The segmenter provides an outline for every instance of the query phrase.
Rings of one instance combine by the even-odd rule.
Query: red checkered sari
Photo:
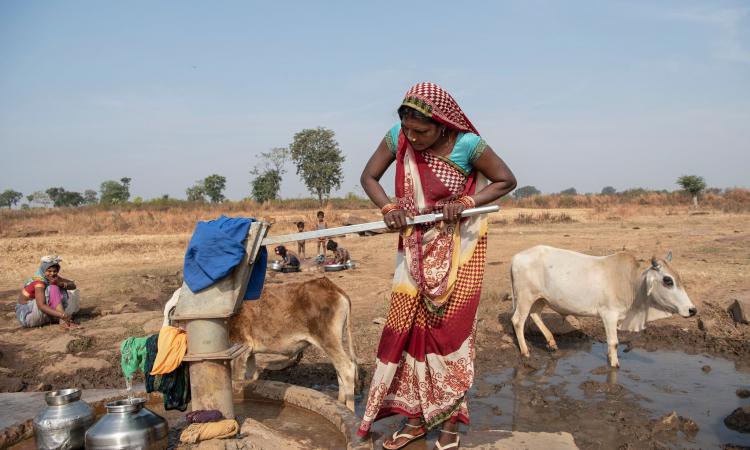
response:
[[[473,383],[474,337],[476,315],[484,272],[487,224],[482,215],[439,228],[433,224],[408,227],[401,233],[391,297],[391,305],[378,349],[376,365],[363,418],[358,432],[362,437],[368,433],[374,421],[395,414],[411,417],[423,417],[427,427],[431,428],[447,420],[470,423],[465,395]],[[400,132],[396,160],[396,193],[400,206],[416,215],[442,210],[443,205],[463,195],[471,195],[486,184],[484,177],[475,171],[466,176],[449,162],[428,152],[416,152]],[[423,112],[429,110],[433,118],[456,129],[467,131],[474,129],[454,102],[457,111],[438,111],[434,97],[419,95]],[[404,103],[408,103],[416,87],[410,90]]]

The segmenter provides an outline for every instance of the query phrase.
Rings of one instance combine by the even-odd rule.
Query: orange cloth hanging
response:
[[[160,329],[157,346],[157,353],[150,375],[166,374],[170,373],[179,367],[187,350],[187,339],[186,332],[182,329],[170,326],[166,326]]]

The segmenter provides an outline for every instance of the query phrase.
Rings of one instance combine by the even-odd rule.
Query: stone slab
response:
[[[551,433],[547,432],[525,432],[496,430],[478,431],[469,430],[471,431],[461,438],[461,449],[492,450],[555,449],[556,450],[576,450],[578,449],[571,434],[566,432]]]
[[[9,427],[22,424],[27,421],[33,419],[40,411],[46,407],[45,396],[46,392],[20,392],[16,393],[0,393],[0,431]],[[87,389],[82,391],[82,400],[91,403],[110,398],[119,397],[125,397],[127,392],[123,389]],[[141,384],[133,387],[134,392],[145,392],[145,386]]]

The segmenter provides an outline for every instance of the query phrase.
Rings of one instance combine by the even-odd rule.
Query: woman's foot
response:
[[[390,439],[383,440],[383,448],[387,450],[395,450],[403,448],[415,440],[423,438],[426,434],[426,430],[420,419],[409,419],[402,428],[394,433]]]
[[[444,427],[441,431],[440,437],[439,438],[435,445],[435,450],[446,450],[450,449],[454,450],[459,448],[460,440],[460,436],[456,426],[455,431],[451,431],[446,429],[448,427]]]

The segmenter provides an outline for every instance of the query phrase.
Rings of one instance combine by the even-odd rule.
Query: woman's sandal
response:
[[[455,442],[453,442],[444,446],[441,445],[439,441],[436,441],[435,445],[438,450],[443,450],[455,448],[458,449],[460,441],[460,436],[458,432],[454,432],[445,430],[441,430],[441,433],[445,433],[449,434],[456,435],[456,439]]]
[[[418,435],[414,435],[403,433],[401,433],[405,427],[416,428],[422,428],[425,426],[423,424],[417,425],[412,425],[407,422],[401,429],[394,432],[390,441],[394,442],[401,438],[408,438],[405,442],[398,446],[391,447],[386,445],[384,441],[383,448],[387,450],[396,450],[404,448],[412,442],[418,439],[422,438],[426,435],[426,431],[424,431]]]

